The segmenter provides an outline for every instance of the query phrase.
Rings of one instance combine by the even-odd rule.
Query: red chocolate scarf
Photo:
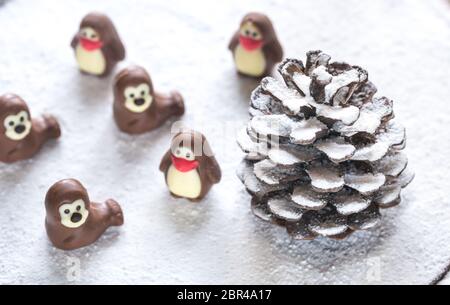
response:
[[[101,48],[103,46],[103,42],[99,40],[100,41],[95,41],[88,39],[84,37],[80,37],[79,40],[83,48],[88,51],[94,51]]]
[[[199,166],[199,162],[197,160],[193,160],[191,161],[181,158],[179,158],[173,155],[171,155],[172,163],[178,171],[185,172],[187,172],[195,169]]]
[[[261,48],[263,43],[263,40],[259,39],[259,40],[251,38],[246,36],[240,35],[239,40],[240,43],[246,50],[251,51]]]

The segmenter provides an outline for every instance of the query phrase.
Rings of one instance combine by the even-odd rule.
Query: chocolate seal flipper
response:
[[[54,116],[46,114],[45,113],[42,117],[44,124],[44,129],[46,133],[48,139],[58,139],[61,135],[61,130],[59,124],[57,120]]]
[[[14,94],[6,94],[0,97],[0,162],[10,163],[30,158],[36,154],[47,141],[59,138],[61,134],[60,128],[56,118],[50,115],[45,115],[38,118],[31,118],[30,112],[25,102],[18,96]]]
[[[186,130],[176,134],[172,140],[171,147],[163,157],[159,167],[160,171],[164,173],[166,182],[170,192],[175,198],[185,198],[194,201],[198,201],[204,198],[214,184],[219,183],[221,179],[221,170],[204,135],[196,131],[190,130]]]
[[[242,20],[239,28],[232,37],[228,47],[232,53],[237,70],[240,74],[253,77],[262,77],[270,74],[275,64],[281,61],[283,56],[283,50],[279,42],[272,24],[269,18],[264,14],[252,12],[246,15]]]
[[[96,12],[92,12],[85,16],[81,22],[79,30],[72,39],[71,46],[74,50],[75,54],[80,70],[84,73],[99,76],[107,76],[118,62],[125,58],[125,49],[123,44],[112,21],[104,14]]]
[[[171,107],[173,110],[173,115],[176,116],[180,116],[184,115],[185,111],[184,99],[183,98],[181,94],[177,91],[171,91],[170,94],[170,99],[172,100]]]
[[[185,110],[183,98],[179,92],[173,91],[168,94],[155,92],[150,76],[144,68],[137,66],[132,66],[122,70],[116,75],[114,85],[114,102],[113,107],[115,120],[120,130],[130,134],[139,134],[151,131],[159,127],[172,118],[183,115]]]
[[[112,199],[108,199],[107,201],[106,199],[106,205],[107,205],[109,209],[110,221],[110,225],[113,226],[119,226],[123,225],[124,221],[123,213],[121,208],[118,202]]]
[[[74,179],[66,179],[55,183],[48,191],[45,199],[46,215],[46,230],[49,238],[55,247],[65,250],[71,250],[87,246],[93,243],[111,226],[119,226],[123,224],[123,213],[121,207],[116,201],[109,199],[103,203],[95,203],[90,201],[87,191],[80,182]]]

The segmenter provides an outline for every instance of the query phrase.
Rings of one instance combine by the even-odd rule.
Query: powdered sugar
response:
[[[50,0],[30,1],[14,0],[0,6],[0,18],[2,55],[0,59],[0,92],[19,92],[30,105],[33,115],[50,111],[61,120],[63,131],[62,140],[47,147],[33,160],[10,166],[0,164],[0,283],[68,284],[72,280],[81,284],[156,284],[420,284],[430,283],[450,261],[450,201],[447,193],[450,188],[448,155],[450,143],[447,139],[449,89],[442,81],[448,79],[450,46],[449,11],[447,1],[434,0],[382,1],[254,1],[180,1],[129,0],[125,11],[122,1],[58,1]],[[243,156],[235,141],[235,133],[213,132],[216,123],[239,119],[239,127],[248,121],[248,104],[250,92],[260,83],[236,76],[226,43],[244,13],[256,9],[270,14],[287,57],[302,57],[307,49],[320,48],[338,58],[366,67],[381,93],[394,99],[396,116],[407,129],[409,166],[417,173],[412,185],[402,192],[402,205],[382,212],[383,220],[378,228],[367,232],[358,232],[341,242],[318,237],[315,241],[293,241],[284,230],[257,219],[250,211],[250,197],[234,174]],[[84,14],[91,10],[105,11],[112,17],[126,46],[129,62],[145,65],[159,90],[179,89],[186,99],[185,124],[205,132],[223,170],[224,177],[203,202],[196,204],[173,199],[166,193],[163,176],[158,173],[157,166],[170,141],[170,125],[138,138],[118,133],[111,116],[112,99],[111,79],[100,80],[79,75],[68,43]],[[43,197],[48,187],[56,180],[71,176],[78,178],[87,186],[94,201],[113,196],[124,207],[125,225],[118,230],[111,231],[95,244],[85,249],[66,253],[52,248],[45,235]],[[75,278],[67,277],[70,259],[79,259],[81,273]],[[345,18],[335,12],[343,12],[353,18]],[[131,26],[138,17],[140,26]]]
[[[325,86],[325,100],[328,104],[336,93],[338,91],[337,90],[354,82],[359,82],[360,80],[360,75],[359,71],[355,69],[350,69],[352,70],[344,71],[343,73],[333,77],[331,83]]]

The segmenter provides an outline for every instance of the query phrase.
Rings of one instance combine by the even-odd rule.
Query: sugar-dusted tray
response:
[[[448,80],[450,44],[450,6],[447,1],[296,1],[154,1],[144,0],[116,1],[33,1],[0,1],[0,92],[17,92],[28,102],[34,116],[45,111],[56,115],[61,122],[63,135],[60,141],[47,145],[41,153],[31,160],[11,165],[0,164],[0,283],[188,283],[217,284],[410,283],[427,284],[439,277],[450,261],[450,200],[448,196],[450,164],[448,160],[449,90],[444,81]],[[226,44],[242,17],[250,9],[270,13],[287,57],[303,57],[307,50],[320,48],[333,56],[365,67],[382,95],[393,98],[395,114],[407,129],[409,162],[416,173],[415,181],[405,190],[402,205],[384,212],[384,221],[378,229],[355,234],[345,241],[322,239],[309,242],[291,240],[283,230],[259,221],[250,213],[250,199],[234,172],[243,155],[233,140],[235,133],[247,120],[247,106],[250,92],[258,83],[236,76]],[[113,19],[127,48],[127,61],[121,65],[132,63],[143,65],[150,71],[156,88],[162,91],[178,88],[186,99],[187,111],[182,120],[188,126],[201,130],[206,134],[223,170],[223,181],[217,185],[203,202],[196,204],[170,197],[157,166],[170,141],[170,123],[147,135],[135,137],[119,133],[112,118],[112,78],[100,79],[84,76],[78,72],[69,44],[82,16],[90,10],[103,10]],[[85,184],[93,200],[117,199],[124,209],[125,226],[111,230],[92,246],[71,252],[56,250],[48,241],[44,226],[44,197],[49,185],[67,176],[77,178]]]

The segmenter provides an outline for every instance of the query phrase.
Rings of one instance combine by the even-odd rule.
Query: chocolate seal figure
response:
[[[166,183],[171,193],[175,197],[182,197],[194,201],[202,200],[208,192],[212,186],[221,181],[221,170],[204,135],[196,131],[188,130],[177,133],[172,140],[171,147],[164,156],[160,165],[160,169],[165,175]]]
[[[245,75],[253,77],[262,77],[271,73],[274,65],[282,60],[283,55],[283,51],[279,42],[272,24],[269,18],[263,14],[253,12],[246,15],[241,22],[239,30],[233,36],[229,44],[229,49],[233,54],[236,67],[239,73]]]
[[[93,243],[111,226],[120,226],[124,223],[123,214],[120,205],[115,201],[110,199],[103,203],[91,203],[88,194],[86,190],[79,181],[72,179],[66,179],[58,182],[51,187],[48,192],[45,199],[46,215],[46,228],[49,239],[55,247],[65,250],[70,250],[84,247]]]
[[[82,72],[98,76],[104,76],[108,75],[117,63],[125,58],[125,49],[115,28],[111,20],[104,14],[94,12],[85,16],[81,22],[78,33],[72,38],[71,46],[74,50],[79,67]]]
[[[55,139],[59,138],[61,134],[59,125],[57,121],[53,116],[45,115],[39,118],[32,119],[27,104],[18,96],[14,94],[5,94],[0,97],[0,162],[10,163],[30,158],[38,152],[44,143],[51,139]]]
[[[173,91],[168,94],[162,94],[154,91],[151,79],[149,75],[144,68],[137,66],[131,66],[118,73],[115,79],[114,88],[114,118],[120,130],[130,134],[138,134],[150,131],[159,127],[166,122],[169,118],[183,115],[185,110],[182,96],[177,91]]]

